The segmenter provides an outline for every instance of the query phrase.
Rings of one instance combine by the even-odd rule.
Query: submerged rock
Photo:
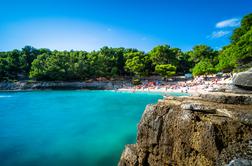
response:
[[[127,145],[122,155],[118,165],[121,166],[128,166],[149,165],[153,166],[178,165],[187,165],[191,166],[200,165],[208,166],[217,165],[242,165],[250,164],[252,160],[252,105],[240,96],[245,95],[238,95],[238,101],[233,100],[235,96],[223,93],[221,99],[219,99],[219,93],[212,93],[207,96],[189,97],[170,97],[158,102],[158,105],[148,105],[144,113],[138,126],[137,144],[131,145]],[[235,101],[235,104],[231,104],[231,101]],[[250,101],[250,96],[246,97]]]

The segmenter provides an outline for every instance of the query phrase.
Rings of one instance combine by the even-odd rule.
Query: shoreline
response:
[[[238,87],[234,86],[232,82],[232,77],[228,78],[222,77],[208,77],[206,80],[202,77],[197,77],[191,80],[177,81],[173,81],[171,82],[159,80],[154,81],[142,80],[141,85],[133,85],[130,80],[98,81],[87,82],[83,81],[66,82],[64,81],[32,81],[4,82],[0,82],[0,92],[8,92],[31,91],[56,90],[111,90],[121,92],[128,92],[135,93],[133,92],[156,93],[160,93],[164,94],[171,93],[182,93],[187,94],[191,96],[197,96],[201,94],[213,92],[225,92],[230,93],[228,92],[239,93],[248,93],[252,94],[252,91],[243,90]]]
[[[165,88],[155,89],[141,89],[125,88],[120,88],[122,89],[117,89],[117,91],[126,92],[133,92],[131,93],[137,92],[141,92],[156,93],[178,93],[193,94],[198,94],[204,92],[201,90],[189,90],[186,92],[182,90],[178,89],[174,90],[175,89],[168,89],[166,90]]]
[[[44,90],[109,90],[118,89],[121,83],[122,82],[104,81],[95,81],[91,82],[77,81],[73,82],[55,81],[38,81],[34,82],[24,81],[20,81],[16,82],[0,82],[0,91],[25,91]]]
[[[134,86],[127,87],[123,87],[123,84],[128,84],[130,83],[126,81],[120,82],[113,82],[111,81],[101,82],[94,81],[96,82],[61,82],[57,81],[58,82],[5,82],[0,82],[0,92],[20,92],[41,91],[47,91],[68,90],[110,90],[120,92],[129,92],[133,93],[137,92],[152,93],[161,93],[165,94],[168,93],[182,93],[187,94],[192,96],[207,92],[209,91],[202,90],[200,86],[196,86],[196,88],[191,88],[186,90],[182,88],[178,89],[168,89],[164,87],[158,88],[159,87],[144,88],[138,89]],[[169,83],[174,85],[176,85],[180,82],[178,81],[174,82]]]
[[[223,83],[225,84],[220,83],[216,84],[211,84],[211,83],[200,85],[195,85],[190,87],[184,86],[179,86],[180,81],[179,83],[178,81],[175,85],[179,87],[175,88],[168,88],[164,86],[160,87],[157,86],[149,88],[137,88],[135,87],[121,88],[116,91],[125,91],[135,93],[133,92],[138,92],[157,93],[183,93],[188,94],[192,96],[196,96],[200,94],[208,93],[212,92],[229,91],[233,88],[233,85],[229,83]]]
[[[134,86],[128,81],[105,81],[83,82],[77,81],[79,82],[61,82],[57,81],[47,82],[33,82],[22,81],[18,82],[0,82],[0,92],[11,92],[28,91],[59,90],[112,90],[120,92],[130,92],[134,93],[134,92],[157,93],[182,93],[192,95],[198,95],[203,93],[207,93],[213,91],[219,91],[224,88],[228,89],[227,87],[231,84],[223,84],[219,83],[217,84],[213,84],[210,82],[202,84],[191,86],[181,86],[181,81],[168,82],[164,85],[160,86],[156,85],[148,87],[141,86],[139,89],[139,86]],[[171,86],[176,86],[176,88],[172,87]],[[166,86],[170,86],[169,88]]]

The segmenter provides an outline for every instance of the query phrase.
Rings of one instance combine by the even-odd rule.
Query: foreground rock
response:
[[[170,97],[158,102],[158,105],[151,105],[147,106],[138,127],[137,143],[132,145],[126,145],[125,149],[121,156],[118,166],[125,166],[150,165],[154,166],[175,165],[201,165],[205,166],[210,165],[250,165],[252,162],[252,114],[251,95],[239,95],[235,101],[236,96],[232,94],[209,93],[211,94],[204,95],[197,97],[179,97],[181,98]]]

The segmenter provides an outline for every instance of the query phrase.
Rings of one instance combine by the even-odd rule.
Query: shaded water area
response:
[[[0,166],[47,166],[51,165],[58,166],[99,166],[97,165],[110,166],[117,165],[122,151],[125,144],[135,143],[136,140],[137,126],[146,105],[150,103],[155,103],[163,96],[160,94],[134,93],[106,91],[35,91],[31,92],[0,92]]]

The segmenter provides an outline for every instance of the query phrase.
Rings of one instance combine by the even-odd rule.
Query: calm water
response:
[[[112,166],[117,164],[125,144],[135,143],[136,139],[137,126],[146,105],[150,103],[156,103],[162,96],[158,94],[130,93],[115,92],[109,91],[36,91],[32,92],[0,92],[0,166],[77,166],[81,165],[86,166]]]

